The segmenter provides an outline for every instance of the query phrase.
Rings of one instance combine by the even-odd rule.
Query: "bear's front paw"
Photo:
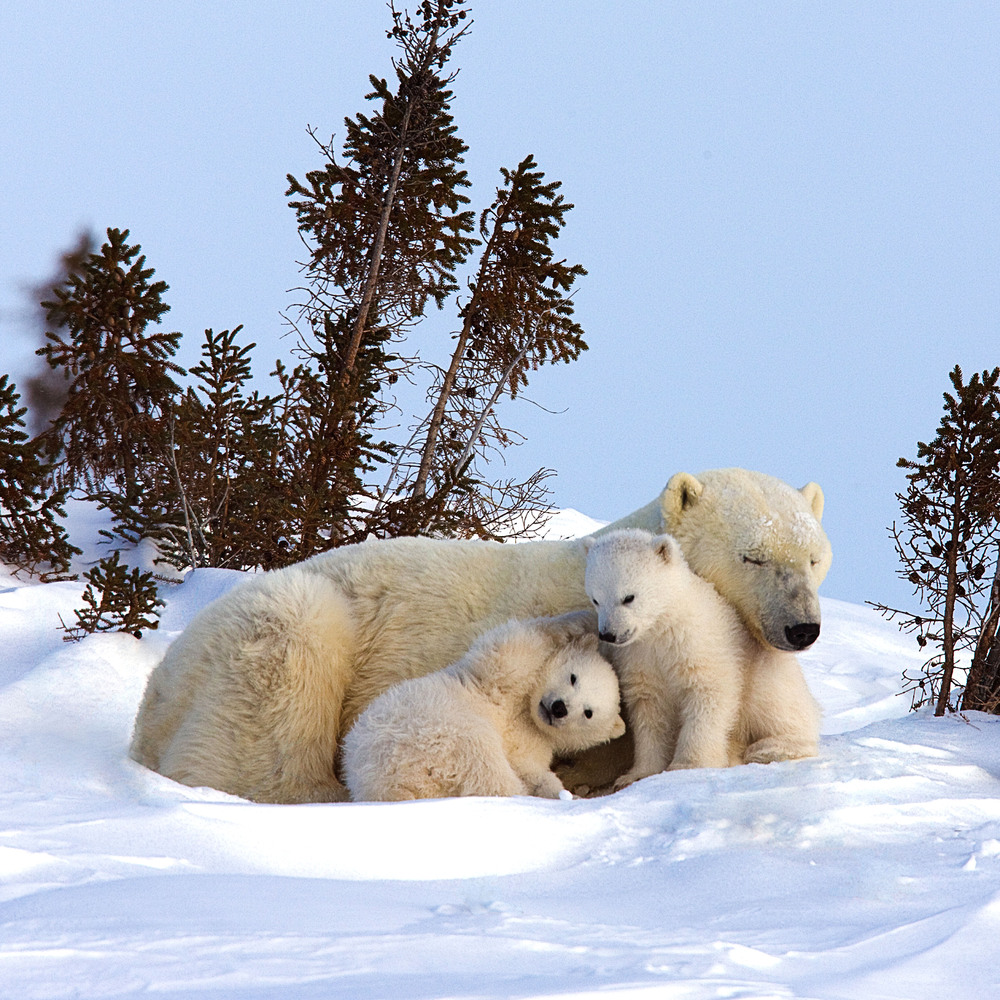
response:
[[[531,789],[531,794],[536,797],[542,797],[556,799],[561,798],[563,792],[567,791],[557,777],[553,773],[528,780],[528,784]]]
[[[643,771],[638,771],[632,770],[616,779],[614,783],[614,790],[618,791],[650,775]]]
[[[743,756],[744,763],[767,764],[816,756],[818,750],[814,745],[796,741],[787,740],[777,737],[767,737],[748,746]]]

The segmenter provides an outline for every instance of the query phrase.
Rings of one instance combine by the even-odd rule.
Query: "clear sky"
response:
[[[553,468],[553,504],[611,520],[650,500],[674,472],[735,465],[766,471],[798,486],[815,479],[825,490],[834,564],[823,592],[845,600],[907,602],[887,533],[904,480],[894,462],[935,433],[950,367],[959,362],[968,373],[1000,364],[1000,6],[993,2],[597,2],[593,0],[473,0],[474,27],[455,52],[455,113],[477,210],[491,202],[501,166],[512,167],[530,152],[573,204],[559,253],[588,267],[575,302],[591,348],[578,362],[537,373],[528,393],[538,402],[507,410],[506,422],[527,435],[527,443],[508,455],[508,475]],[[262,377],[289,350],[280,313],[292,303],[302,251],[285,194],[287,172],[300,177],[322,161],[305,127],[343,139],[343,119],[364,109],[369,73],[390,73],[389,14],[378,0],[281,3],[7,2],[0,8],[0,369],[19,376],[31,351],[24,285],[43,279],[82,229],[128,228],[169,288],[166,327],[184,331],[183,364],[197,359],[203,330],[244,324]],[[428,358],[443,358],[456,318],[445,312],[424,323],[415,341]]]

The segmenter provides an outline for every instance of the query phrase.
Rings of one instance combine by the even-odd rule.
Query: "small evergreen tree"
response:
[[[242,326],[217,333],[206,329],[201,362],[190,370],[197,384],[189,386],[170,412],[161,468],[161,509],[149,511],[144,533],[156,540],[163,559],[178,568],[208,566],[246,569],[274,564],[261,544],[262,538],[270,540],[281,528],[261,510],[261,497],[274,496],[286,488],[277,481],[273,460],[274,431],[269,420],[276,399],[246,391],[251,377],[250,353],[256,344],[241,346],[236,342]]]
[[[37,440],[30,440],[24,428],[25,407],[19,406],[19,395],[6,374],[0,377],[0,561],[20,571],[36,574],[45,582],[70,578],[70,558],[81,551],[69,542],[66,532],[57,518],[65,514],[66,489],[50,489],[52,469]]]
[[[387,391],[414,363],[395,354],[391,347],[421,318],[431,300],[440,306],[457,287],[455,271],[476,241],[468,236],[474,221],[462,190],[469,182],[460,165],[467,146],[457,137],[450,110],[450,77],[443,72],[453,48],[465,32],[464,0],[423,0],[414,19],[390,5],[394,26],[388,33],[402,53],[394,63],[395,87],[372,75],[369,99],[378,103],[375,113],[346,120],[345,163],[338,163],[332,143],[318,143],[326,159],[324,168],[307,173],[305,185],[290,176],[288,193],[310,256],[304,267],[309,283],[294,326],[300,335],[302,364],[287,372],[286,392],[309,406],[293,405],[286,415],[296,428],[297,469],[302,469],[302,517],[294,535],[296,556],[363,538],[374,528],[367,475],[390,456],[393,448],[380,438],[379,422],[394,405]]]
[[[933,701],[936,716],[958,706],[957,659],[962,652],[974,651],[973,664],[961,703],[962,708],[987,707],[991,689],[995,704],[1000,701],[1000,688],[992,687],[997,656],[996,629],[1000,616],[997,551],[1000,538],[1000,368],[974,375],[966,385],[960,366],[949,373],[954,392],[944,394],[944,413],[936,435],[929,443],[918,442],[917,460],[900,459],[898,465],[907,470],[907,492],[898,495],[904,526],[890,529],[902,565],[897,575],[911,583],[922,607],[915,613],[876,604],[878,611],[900,621],[900,629],[916,634],[918,646],[936,651],[917,675],[903,674],[915,708]]]
[[[84,575],[88,582],[83,598],[86,607],[74,611],[77,621],[76,626],[67,626],[61,619],[63,630],[67,632],[64,641],[78,641],[86,635],[98,632],[127,632],[140,639],[144,630],[157,629],[159,609],[164,604],[157,596],[156,586],[151,573],[141,571],[137,568],[130,569],[120,563],[120,553],[116,550],[111,557],[103,559]]]
[[[72,486],[83,485],[94,494],[111,485],[115,493],[135,496],[141,491],[143,464],[147,461],[151,442],[162,436],[163,418],[179,389],[172,376],[185,374],[172,360],[181,334],[149,330],[169,308],[161,299],[168,286],[162,281],[149,282],[155,272],[147,267],[138,245],[127,245],[128,230],[107,229],[108,240],[97,253],[89,254],[79,271],[70,273],[65,287],[56,288],[54,300],[43,303],[54,329],[45,334],[49,342],[38,352],[52,368],[64,370],[70,377],[65,404],[44,437],[49,453],[60,458],[59,481]]]

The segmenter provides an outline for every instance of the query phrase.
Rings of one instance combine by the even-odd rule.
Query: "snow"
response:
[[[663,774],[594,800],[466,799],[396,804],[255,805],[210,789],[188,789],[140,767],[126,756],[132,721],[147,675],[195,611],[241,578],[236,572],[200,570],[161,592],[167,602],[160,629],[142,638],[100,634],[77,644],[63,643],[58,619],[71,620],[84,585],[0,582],[0,998],[138,997],[285,1000],[300,998],[575,998],[629,1000],[712,998],[978,999],[997,994],[1000,927],[1000,718],[974,713],[940,719],[908,712],[899,674],[922,660],[913,642],[867,608],[824,598],[823,636],[800,660],[826,714],[819,758],[791,763]],[[563,511],[558,534],[586,533],[599,523]]]

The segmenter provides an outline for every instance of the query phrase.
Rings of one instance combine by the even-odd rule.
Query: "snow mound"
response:
[[[995,945],[1000,929],[1000,719],[978,714],[940,719],[907,712],[908,700],[897,695],[901,670],[920,663],[918,651],[870,609],[824,599],[823,637],[801,662],[826,715],[819,758],[784,764],[661,774],[604,799],[563,801],[466,799],[396,804],[262,806],[207,789],[188,789],[140,767],[126,757],[132,720],[148,674],[193,614],[240,578],[240,574],[200,569],[169,589],[161,628],[142,639],[109,634],[64,644],[57,626],[79,602],[82,584],[4,585],[0,602],[0,997],[32,998],[162,996],[180,998],[584,997],[607,998],[779,997],[979,1000],[996,991]],[[557,533],[578,536],[600,525],[568,511]]]

